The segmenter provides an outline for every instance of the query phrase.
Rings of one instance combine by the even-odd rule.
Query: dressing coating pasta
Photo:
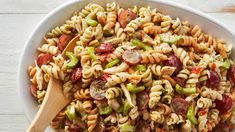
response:
[[[41,104],[46,94],[48,83],[51,77],[60,80],[63,84],[63,90],[65,97],[72,99],[70,104],[60,111],[52,121],[51,125],[55,130],[70,131],[106,132],[135,132],[144,131],[148,132],[153,131],[162,132],[179,131],[186,132],[197,131],[201,132],[212,131],[222,126],[224,128],[233,128],[233,123],[235,123],[234,101],[235,67],[234,61],[229,58],[231,51],[231,47],[224,41],[214,37],[207,33],[198,25],[190,25],[190,21],[184,20],[178,17],[172,17],[168,14],[161,13],[155,8],[134,6],[129,8],[123,8],[114,3],[107,3],[106,7],[93,3],[88,4],[81,10],[73,14],[70,19],[52,29],[43,37],[44,41],[38,49],[39,53],[35,61],[35,66],[29,66],[28,71],[30,82],[30,90],[34,98]],[[74,37],[78,38],[76,45],[73,49],[62,54],[65,48]]]

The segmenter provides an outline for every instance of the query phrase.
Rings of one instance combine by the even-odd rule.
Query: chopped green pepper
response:
[[[88,25],[93,26],[95,26],[99,23],[97,21],[90,18],[91,17],[86,17],[85,20]]]
[[[107,115],[111,113],[112,112],[112,108],[109,106],[105,106],[107,107],[99,107],[99,114],[102,115]]]
[[[160,35],[160,40],[163,42],[167,43],[171,45],[175,43],[181,39],[183,37],[181,36],[172,36]]]
[[[87,51],[92,60],[96,61],[97,59],[95,55],[95,48],[93,47],[87,47]]]
[[[150,50],[152,50],[152,48],[153,47],[149,46],[143,42],[137,39],[133,39],[132,42],[133,45],[140,47],[147,51]]]
[[[135,127],[130,125],[131,124],[125,123],[121,125],[120,126],[120,132],[134,132]]]
[[[127,100],[124,101],[123,115],[127,115],[131,107],[131,106]]]
[[[146,71],[146,66],[144,65],[139,64],[137,65],[136,65],[134,69],[138,71],[142,71],[142,72]]]
[[[124,108],[122,104],[117,110],[114,110],[118,113],[122,113]]]
[[[137,87],[130,83],[128,83],[127,86],[127,88],[130,92],[137,93],[142,91],[146,89],[144,88],[146,87],[142,86]]]
[[[189,119],[195,126],[197,124],[197,120],[194,114],[195,113],[194,110],[194,105],[190,105],[188,108],[186,116],[188,120]]]
[[[75,107],[73,104],[72,106],[68,106],[66,111],[65,112],[65,113],[69,119],[74,120],[72,119],[76,119]]]
[[[221,66],[221,67],[225,69],[229,69],[231,64],[230,65],[230,60],[228,59],[226,59]]]
[[[195,87],[189,88],[183,88],[178,84],[176,84],[175,88],[176,92],[180,94],[184,94],[189,95],[187,94],[192,94],[196,93],[196,88]]]
[[[118,59],[116,59],[112,61],[107,64],[106,64],[105,68],[110,68],[119,63],[121,61]]]
[[[79,60],[78,59],[72,52],[68,52],[67,50],[66,55],[70,60],[69,64],[68,62],[67,64],[67,68],[70,69],[74,68],[78,63]]]

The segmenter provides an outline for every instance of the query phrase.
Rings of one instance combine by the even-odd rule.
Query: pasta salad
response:
[[[40,106],[46,93],[48,83],[51,77],[60,80],[63,84],[63,91],[65,96],[71,99],[71,103],[58,113],[51,123],[51,126],[57,130],[69,131],[108,132],[163,132],[174,131],[189,132],[194,131],[205,132],[209,131],[222,132],[232,131],[235,121],[235,109],[234,105],[235,97],[234,85],[235,81],[235,66],[234,61],[229,58],[232,47],[227,45],[225,41],[214,37],[206,33],[197,25],[190,25],[187,20],[181,20],[162,13],[155,9],[148,7],[133,7],[125,9],[114,3],[107,3],[105,7],[94,3],[90,3],[81,10],[75,12],[70,19],[65,21],[65,23],[49,31],[44,37],[44,42],[38,49],[39,53],[35,61],[35,65],[29,66],[28,71],[31,83],[30,90],[33,96]],[[70,51],[64,51],[70,41],[77,38],[76,46]],[[65,55],[62,54],[63,50]]]

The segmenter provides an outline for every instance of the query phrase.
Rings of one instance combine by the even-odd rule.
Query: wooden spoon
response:
[[[46,94],[42,104],[34,119],[31,123],[27,131],[28,132],[43,132],[49,124],[57,114],[59,112],[70,102],[71,102],[71,100],[65,97],[62,89],[62,85],[60,81],[55,79],[51,77],[48,85]],[[79,40],[79,36],[76,36],[70,41],[62,53],[62,57],[66,57],[65,52],[68,51],[73,51],[74,47],[76,46],[76,42]]]
[[[75,45],[76,47],[76,42],[79,40],[80,36],[77,36],[73,38],[68,44],[63,51],[62,54],[63,57],[66,58],[66,54],[65,56],[66,51],[70,51],[73,52]]]
[[[46,94],[38,112],[37,113],[34,119],[31,123],[27,131],[28,132],[43,132],[57,114],[72,100],[66,98],[63,93],[62,89],[62,85],[60,81],[55,79],[51,77],[48,85]]]

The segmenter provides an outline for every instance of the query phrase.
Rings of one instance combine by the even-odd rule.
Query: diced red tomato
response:
[[[195,67],[191,69],[191,73],[200,74],[202,70],[202,67]]]

